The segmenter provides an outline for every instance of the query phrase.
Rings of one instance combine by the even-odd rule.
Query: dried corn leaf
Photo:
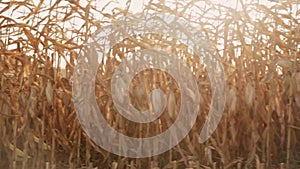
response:
[[[232,87],[229,91],[229,93],[227,97],[227,102],[229,106],[229,112],[236,112],[237,100],[237,91],[235,87]]]
[[[176,118],[178,114],[177,109],[175,96],[173,91],[170,91],[168,97],[168,104],[167,102],[168,113],[171,119],[176,119]]]
[[[46,95],[47,102],[50,104],[54,103],[53,102],[53,89],[52,85],[50,81],[48,81],[46,87],[45,91]]]
[[[245,98],[246,104],[250,107],[252,107],[254,102],[255,96],[255,89],[253,85],[253,83],[249,82],[248,83],[245,90]]]

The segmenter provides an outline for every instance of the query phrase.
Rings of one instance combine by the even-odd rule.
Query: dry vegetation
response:
[[[125,40],[114,47],[106,63],[99,67],[96,88],[99,106],[108,122],[121,132],[137,137],[146,137],[160,133],[170,126],[180,103],[178,86],[168,74],[155,70],[146,70],[132,81],[130,94],[133,104],[142,111],[149,108],[146,92],[159,86],[167,93],[169,99],[167,109],[161,117],[150,125],[135,124],[118,115],[113,106],[109,86],[112,73],[119,62],[117,55],[122,59],[130,51],[135,51],[137,46],[143,48],[143,44],[155,46],[163,45],[172,46],[173,53],[183,55],[197,76],[202,99],[197,123],[189,134],[180,144],[164,154],[145,159],[130,159],[117,156],[104,151],[87,138],[77,119],[72,100],[72,76],[78,55],[82,47],[94,31],[121,16],[131,15],[129,10],[130,0],[126,4],[127,8],[115,8],[108,14],[97,8],[94,1],[90,2],[73,0],[65,1],[61,0],[39,1],[35,3],[29,0],[9,1],[0,1],[0,168],[76,168],[85,166],[102,168],[130,168],[239,168],[271,168],[299,168],[300,164],[300,16],[300,2],[296,0],[283,0],[261,5],[258,0],[247,3],[239,3],[240,7],[230,7],[205,1],[200,6],[191,1],[165,2],[150,1],[142,12],[166,12],[183,17],[187,20],[196,23],[218,50],[219,58],[226,72],[227,96],[225,111],[221,122],[212,137],[203,144],[199,144],[197,139],[210,106],[211,95],[209,81],[204,68],[199,66],[199,61],[189,53],[186,46],[157,35],[141,36],[139,44],[131,40]],[[63,70],[56,65],[64,65]],[[121,130],[125,125],[128,131]],[[195,12],[190,12],[191,7]]]

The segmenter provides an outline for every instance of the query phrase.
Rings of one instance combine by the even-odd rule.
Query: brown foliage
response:
[[[175,82],[166,73],[154,70],[146,70],[132,81],[130,96],[135,107],[142,110],[149,108],[148,93],[159,85],[168,97],[167,108],[161,117],[149,125],[136,124],[117,114],[112,103],[109,89],[112,72],[120,62],[116,57],[124,58],[130,52],[143,45],[170,46],[176,55],[183,54],[187,62],[197,76],[201,94],[200,110],[196,125],[184,140],[170,151],[158,156],[146,159],[128,159],[110,154],[97,146],[87,138],[77,119],[72,100],[72,76],[78,55],[83,46],[95,31],[121,16],[130,15],[129,8],[131,1],[127,1],[125,9],[115,8],[109,13],[104,12],[110,3],[99,9],[94,1],[57,0],[43,1],[4,1],[0,2],[0,168],[44,168],[48,166],[59,168],[72,168],[95,165],[101,168],[140,168],[145,167],[178,168],[182,167],[207,168],[217,166],[221,168],[232,168],[238,166],[252,168],[264,165],[268,168],[278,168],[280,163],[286,163],[286,168],[296,168],[300,161],[300,113],[300,5],[298,0],[271,1],[264,5],[256,1],[245,3],[239,1],[239,6],[233,7],[208,1],[176,1],[172,3],[165,1],[150,1],[141,12],[161,11],[170,13],[196,23],[218,50],[218,58],[222,63],[226,73],[227,91],[227,99],[225,111],[221,122],[212,137],[204,144],[198,144],[199,133],[210,107],[211,94],[209,80],[203,67],[199,66],[200,61],[186,50],[187,46],[183,44],[177,44],[162,36],[155,35],[141,36],[142,42],[137,44],[134,39],[121,42],[112,49],[111,57],[107,57],[107,63],[99,66],[96,88],[98,103],[108,122],[118,130],[130,136],[141,137],[153,136],[166,130],[173,122],[180,105],[180,92]],[[126,126],[127,131],[121,131]]]

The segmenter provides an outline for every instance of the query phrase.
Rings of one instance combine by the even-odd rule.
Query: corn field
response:
[[[21,0],[0,0],[0,168],[23,169],[66,169],[88,168],[109,169],[218,169],[300,169],[300,163],[300,0],[236,0],[235,5],[206,0],[194,1],[181,1],[149,0],[139,12],[144,13],[169,13],[197,25],[201,31],[213,45],[217,52],[216,56],[223,66],[226,77],[226,105],[221,121],[211,137],[203,144],[199,143],[198,138],[211,106],[211,84],[205,68],[199,59],[191,53],[188,46],[163,35],[152,34],[138,35],[122,41],[111,48],[99,66],[96,78],[95,91],[98,106],[108,123],[118,131],[126,135],[139,138],[154,136],[167,130],[175,120],[180,106],[180,90],[174,79],[168,73],[154,69],[146,70],[135,76],[130,85],[130,98],[133,105],[140,110],[149,110],[149,92],[159,87],[167,96],[167,106],[161,116],[156,120],[148,124],[135,123],[118,114],[113,103],[110,89],[112,76],[118,65],[131,53],[149,46],[153,48],[166,49],[178,57],[190,67],[197,80],[201,96],[199,113],[195,124],[190,132],[177,146],[162,154],[147,158],[126,158],[107,152],[97,145],[88,137],[78,121],[72,98],[72,84],[74,69],[81,51],[93,33],[121,17],[135,14],[130,7],[135,4],[130,0],[125,1],[123,7],[115,1],[111,2],[79,0],[51,0],[47,1]],[[106,41],[111,41],[107,36]]]

